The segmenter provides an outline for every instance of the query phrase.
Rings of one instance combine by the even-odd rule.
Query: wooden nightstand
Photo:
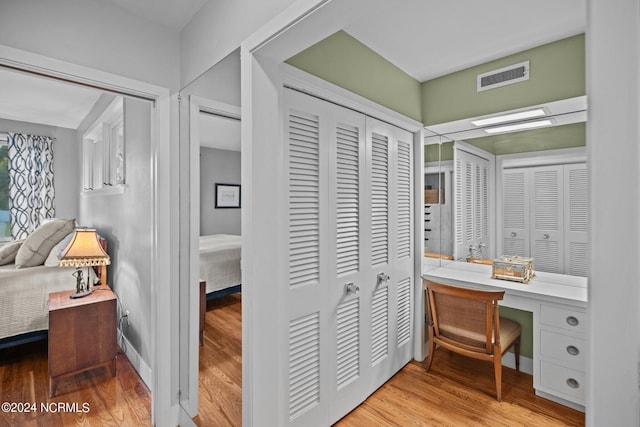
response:
[[[50,397],[54,397],[59,380],[92,369],[104,366],[108,366],[113,377],[116,373],[116,357],[117,353],[116,330],[116,296],[106,284],[95,288],[93,293],[83,298],[73,299],[68,298],[75,290],[49,293],[49,336],[48,340],[49,390]]]

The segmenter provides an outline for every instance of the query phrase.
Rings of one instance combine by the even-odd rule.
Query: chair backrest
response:
[[[493,354],[494,344],[500,345],[499,338],[499,330],[498,301],[503,299],[504,291],[487,291],[456,287],[428,281],[427,287],[429,306],[429,319],[434,328],[434,336],[437,340],[478,353]]]

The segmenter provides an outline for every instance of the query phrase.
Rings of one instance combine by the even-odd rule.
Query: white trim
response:
[[[176,312],[177,302],[172,297],[172,281],[171,242],[178,238],[172,227],[171,216],[176,217],[177,201],[170,190],[171,186],[172,165],[177,163],[177,156],[172,157],[172,145],[170,141],[170,112],[169,89],[94,69],[5,46],[0,44],[0,65],[48,77],[53,77],[110,91],[116,91],[131,96],[140,97],[154,101],[152,124],[151,153],[152,171],[151,181],[152,193],[152,210],[151,214],[154,232],[151,243],[153,250],[151,261],[151,335],[150,353],[154,359],[150,361],[152,372],[150,384],[152,393],[152,420],[157,426],[176,425],[177,411],[171,379],[173,365],[171,347],[178,337],[172,336],[167,340],[167,331],[173,331],[172,320]]]
[[[84,190],[80,193],[82,197],[86,197],[88,198],[98,196],[107,196],[112,195],[121,194],[125,193],[128,186],[125,184],[118,184],[108,187],[104,187],[99,189],[93,190]]]
[[[541,151],[501,155],[496,156],[497,166],[498,170],[513,168],[574,163],[583,163],[587,161],[586,147],[575,147],[573,148]]]
[[[159,91],[168,90],[159,86],[98,70],[21,50],[0,44],[0,66],[6,67],[53,78],[64,80],[69,82],[93,87],[97,89],[129,95],[150,100],[156,100],[159,95]]]
[[[527,373],[525,374],[533,375],[533,365],[534,367],[533,358],[525,357],[521,355],[520,358],[520,372]],[[502,365],[511,369],[515,369],[515,354],[512,352],[507,352],[502,359]]]
[[[118,334],[119,339],[124,341],[124,353],[142,380],[149,389],[151,389],[152,379],[152,370],[142,358],[133,346],[120,329],[119,328]]]
[[[424,251],[424,223],[424,184],[425,180],[424,163],[424,130],[421,129],[414,133],[414,164],[413,168],[414,182],[414,234],[414,291],[413,295],[414,297],[412,306],[414,315],[413,323],[414,350],[413,355],[414,359],[420,361],[424,360],[427,354],[427,330],[425,326],[425,306],[424,295],[422,283],[422,262]]]

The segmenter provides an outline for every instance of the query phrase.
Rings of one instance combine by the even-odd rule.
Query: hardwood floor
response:
[[[337,423],[338,427],[387,426],[538,426],[584,426],[584,414],[534,395],[531,376],[504,367],[503,376],[503,402],[496,402],[492,364],[464,357],[439,349],[430,373],[426,372],[422,363],[411,362],[357,408]],[[198,426],[241,426],[241,297],[239,293],[208,302],[206,318],[205,345],[201,347],[199,416],[194,420]]]
[[[503,402],[495,401],[492,365],[444,351],[438,350],[430,373],[426,373],[422,363],[411,362],[357,408],[337,423],[338,427],[367,426],[584,426],[584,414],[533,395],[532,376],[503,368]],[[150,426],[150,398],[149,391],[123,356],[119,355],[116,378],[112,378],[104,367],[60,382],[58,397],[48,399],[47,352],[46,340],[12,349],[0,350],[0,402],[34,402],[38,405],[38,412],[21,414],[0,412],[0,426],[65,426],[77,425],[106,426]],[[199,415],[193,421],[199,426],[241,426],[241,294],[233,294],[207,303],[205,345],[200,348],[200,382]],[[79,411],[43,413],[39,407],[40,403],[79,403]],[[88,402],[90,410],[83,414],[81,404]]]
[[[207,308],[204,345],[200,347],[199,380],[199,408],[198,415],[194,420],[195,424],[202,427],[213,426],[241,426],[242,404],[241,325],[241,293],[215,299],[207,302]]]
[[[13,403],[15,412],[6,411],[5,405],[0,412],[0,427],[27,426],[67,427],[72,426],[140,426],[151,425],[151,404],[150,393],[124,354],[119,354],[117,360],[116,376],[113,378],[106,367],[95,369],[60,381],[56,396],[49,399],[49,387],[47,349],[47,341],[45,340],[6,349],[0,350],[0,404]]]

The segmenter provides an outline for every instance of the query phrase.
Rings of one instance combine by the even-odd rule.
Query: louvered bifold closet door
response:
[[[365,138],[366,120],[364,115],[332,104],[327,117],[331,127],[331,139],[328,143],[330,156],[329,177],[329,207],[328,212],[329,230],[327,238],[329,248],[329,284],[331,292],[331,302],[328,310],[331,314],[331,325],[328,349],[329,361],[328,377],[330,392],[329,424],[337,421],[359,404],[371,393],[368,382],[371,375],[369,347],[371,328],[367,307],[371,304],[369,277],[366,271],[369,254],[365,243],[370,239],[367,200],[365,189],[365,173],[366,167]]]
[[[454,167],[455,191],[455,255],[456,259],[466,258],[472,254],[469,250],[473,243],[473,163],[466,153],[456,149],[455,153],[456,157]]]
[[[531,209],[531,224],[532,228],[531,245],[531,255],[534,259],[534,269],[540,271],[558,273],[564,273],[563,221],[563,165],[536,167],[531,169],[532,190]]]
[[[354,111],[289,89],[285,89],[286,143],[284,158],[286,163],[288,280],[279,313],[273,314],[286,319],[287,334],[282,339],[286,361],[281,362],[280,369],[288,375],[281,386],[283,409],[288,425],[330,425],[351,411],[410,360],[412,343],[413,230],[412,195],[412,134]],[[377,280],[380,272],[384,280]]]
[[[370,265],[371,301],[370,312],[371,334],[371,364],[373,371],[371,386],[374,391],[411,359],[412,327],[413,241],[413,171],[412,167],[413,153],[413,135],[409,132],[367,116],[367,181],[371,207],[370,212],[371,224]]]
[[[503,191],[502,198],[503,202],[502,219],[503,230],[502,237],[502,249],[500,255],[516,255],[528,257],[530,253],[530,233],[529,229],[530,215],[529,175],[527,169],[508,169],[503,172]]]
[[[325,250],[322,245],[326,227],[326,219],[321,208],[328,203],[327,180],[328,152],[322,139],[328,137],[324,104],[317,100],[291,91],[286,91],[285,104],[285,134],[286,140],[284,156],[285,178],[288,190],[286,194],[286,207],[288,226],[286,240],[288,259],[288,280],[281,314],[274,306],[274,316],[285,316],[287,331],[282,341],[286,343],[281,361],[282,371],[286,373],[282,386],[282,412],[289,424],[302,426],[326,421],[328,407],[328,390],[322,367],[324,355],[323,344],[328,334],[328,314],[325,308],[328,304],[327,270]]]
[[[564,186],[565,190],[564,201],[564,240],[565,260],[564,273],[567,274],[587,277],[589,270],[588,234],[589,220],[588,214],[589,210],[588,201],[588,171],[585,163],[564,165]]]
[[[489,160],[456,148],[454,155],[455,205],[455,238],[456,244],[455,255],[457,259],[464,259],[468,257],[489,257],[489,238],[490,234],[489,219]]]

